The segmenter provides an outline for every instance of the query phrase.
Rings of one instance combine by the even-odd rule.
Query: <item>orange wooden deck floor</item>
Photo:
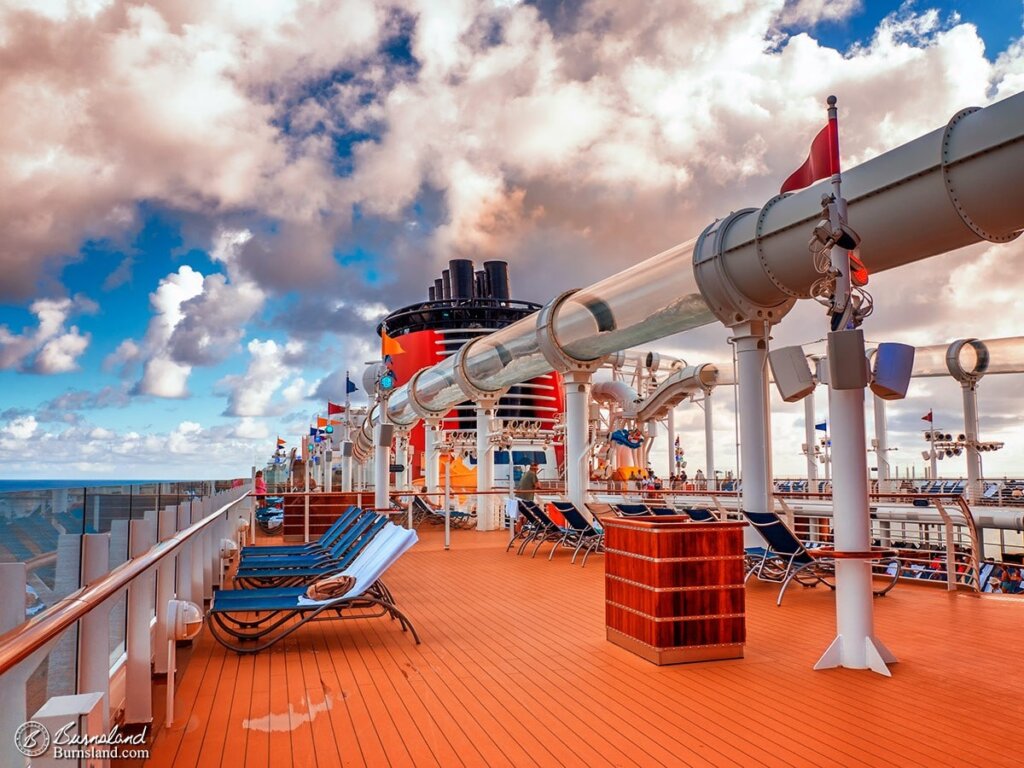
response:
[[[594,557],[583,570],[560,552],[552,562],[504,553],[503,535],[456,531],[451,552],[444,553],[437,530],[426,529],[421,540],[386,576],[387,583],[422,635],[420,647],[388,620],[311,623],[269,651],[245,657],[224,650],[204,632],[180,675],[176,725],[157,730],[148,766],[258,768],[354,766],[570,766],[787,765],[1012,766],[1024,761],[1024,659],[1021,648],[1024,602],[1007,597],[981,598],[904,584],[875,603],[876,631],[901,660],[889,680],[865,671],[811,669],[834,635],[833,595],[823,588],[790,590],[781,609],[775,606],[776,586],[759,583],[748,585],[748,639],[746,659],[658,668],[608,643],[604,638],[603,562]]]

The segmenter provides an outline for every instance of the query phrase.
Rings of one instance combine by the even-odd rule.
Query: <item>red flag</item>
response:
[[[921,417],[922,419],[931,423],[933,422],[933,412],[931,409],[925,416]]]
[[[812,142],[809,154],[803,165],[786,179],[780,190],[780,194],[790,191],[802,189],[821,179],[827,178],[839,172],[838,121],[834,118],[830,118],[827,124],[817,135]]]
[[[335,404],[329,401],[328,400],[327,411],[328,416],[345,412],[345,407],[342,405]]]

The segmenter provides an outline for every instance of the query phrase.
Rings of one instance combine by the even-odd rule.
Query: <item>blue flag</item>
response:
[[[815,424],[815,429],[819,431],[827,431],[827,422],[823,422]]]
[[[358,387],[350,381],[348,374],[346,374],[346,394],[350,394],[358,391]]]

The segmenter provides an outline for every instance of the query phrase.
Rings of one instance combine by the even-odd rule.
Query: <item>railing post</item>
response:
[[[153,638],[153,674],[160,675],[167,675],[167,662],[165,650],[169,630],[166,619],[166,605],[175,595],[175,556],[164,557],[157,567],[157,578],[155,615],[156,621]],[[172,505],[158,511],[158,541],[165,541],[174,535],[177,524],[177,511]]]
[[[214,531],[214,526],[208,526],[203,532],[201,537],[203,572],[203,596],[206,601],[212,599],[213,576],[213,562],[214,550],[212,538]],[[208,497],[203,499],[199,505],[199,519],[205,519],[214,508],[215,499]]]
[[[192,550],[191,543],[186,543],[178,548],[176,575],[176,598],[182,600],[193,601],[192,592]],[[191,523],[190,511],[188,502],[183,502],[178,505],[176,512],[177,528],[179,532],[188,528]]]
[[[126,697],[124,719],[125,724],[143,724],[152,722],[151,659],[152,655],[150,624],[154,609],[153,569],[130,583],[128,590],[128,616],[126,646],[127,655],[126,678]],[[129,532],[129,553],[132,558],[142,555],[156,543],[155,528],[149,520],[131,520]]]
[[[109,620],[110,602],[94,608],[80,619],[78,643],[78,681],[77,694],[99,693],[103,695],[102,710],[102,719],[105,732],[109,723],[109,691],[110,657]],[[110,533],[94,534],[82,535],[82,553],[81,570],[83,587],[92,585],[108,574],[109,568]]]
[[[12,734],[27,720],[26,691],[27,678],[32,669],[26,662],[0,677],[0,703],[0,734],[5,735],[0,752],[0,764],[13,766],[25,764],[25,757],[15,748],[14,739],[5,737]],[[0,563],[0,582],[5,586],[6,598],[0,601],[0,633],[6,633],[26,620],[24,599],[27,569],[25,563],[13,563]]]
[[[204,597],[204,565],[202,536],[193,536],[185,546],[191,550],[190,572],[191,576],[191,600],[202,608]],[[194,497],[188,504],[188,517],[190,524],[194,524],[201,519],[201,505]]]

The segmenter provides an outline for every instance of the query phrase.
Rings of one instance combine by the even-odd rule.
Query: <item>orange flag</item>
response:
[[[382,356],[395,355],[403,354],[405,351],[401,346],[398,341],[392,338],[382,329],[381,331],[382,339]]]

